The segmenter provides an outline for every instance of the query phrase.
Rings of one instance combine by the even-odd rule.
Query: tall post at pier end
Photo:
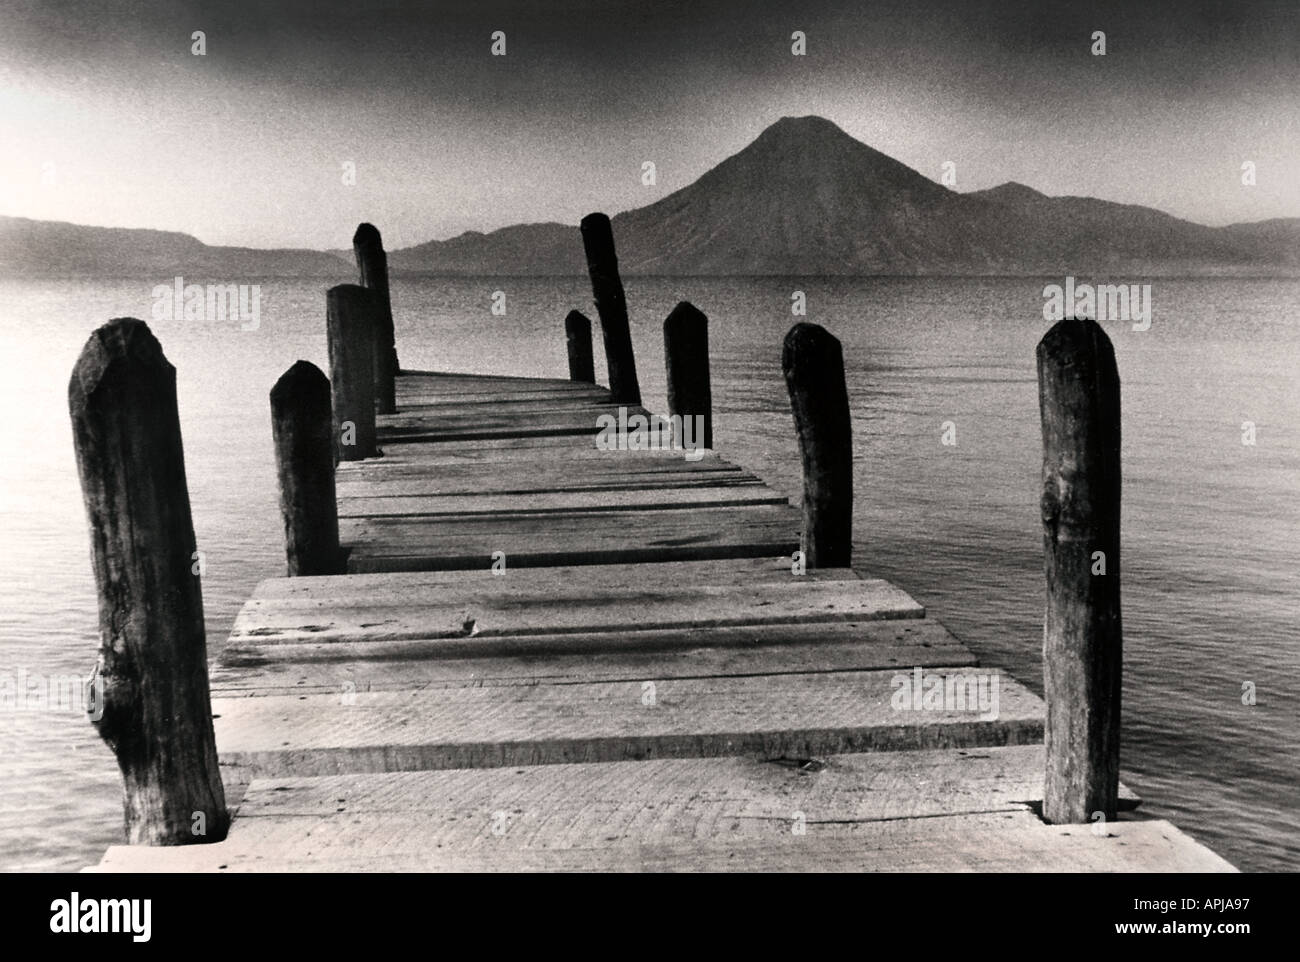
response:
[[[840,342],[821,326],[800,321],[791,328],[784,340],[782,363],[798,437],[803,470],[803,519],[802,550],[807,568],[850,567],[852,548],[852,447],[851,422]]]
[[[640,405],[641,397],[634,358],[624,291],[619,274],[611,225],[608,216],[602,213],[592,213],[583,218],[580,226],[595,303],[601,324],[608,368],[609,384],[613,403],[625,405]]]
[[[664,342],[669,414],[682,417],[683,430],[688,430],[686,418],[701,418],[702,430],[696,438],[697,446],[708,449],[713,449],[711,384],[710,378],[707,316],[688,302],[683,301],[676,306],[664,321]]]
[[[282,375],[269,394],[286,552],[288,576],[334,575],[346,573],[344,554],[340,548],[335,479],[334,439],[330,384],[324,374],[312,363],[300,359]]]
[[[354,234],[353,243],[360,285],[374,292],[377,302],[377,311],[375,327],[374,376],[376,408],[378,414],[391,414],[396,412],[395,395],[395,379],[400,370],[395,344],[395,330],[390,297],[387,259],[379,230],[370,223],[361,223]]]
[[[379,310],[377,299],[371,290],[355,285],[338,285],[327,292],[327,326],[334,421],[334,439],[340,461],[362,460],[377,455],[374,386],[374,332]]]
[[[1043,816],[1050,823],[1085,823],[1100,817],[1115,819],[1118,795],[1121,699],[1122,641],[1120,598],[1120,388],[1113,348],[1105,332],[1094,320],[1059,321],[1037,345],[1037,365],[1043,444],[1041,511],[1043,524],[1046,580],[1044,647],[1045,736],[1047,764]]]
[[[68,391],[75,453],[89,523],[92,559],[98,592],[100,648],[95,676],[87,687],[87,707],[100,735],[115,754],[123,776],[126,837],[130,844],[177,845],[222,841],[230,825],[214,738],[200,580],[204,560],[196,548],[185,470],[177,404],[175,371],[144,321],[119,317],[92,333],[74,367]]]

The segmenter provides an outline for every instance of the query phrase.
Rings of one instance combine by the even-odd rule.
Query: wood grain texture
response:
[[[649,416],[650,411],[635,405],[622,405],[585,398],[521,401],[504,399],[491,404],[439,404],[405,407],[399,412],[381,417],[378,422],[381,428],[394,429],[449,426],[472,427],[477,424],[506,427],[515,422],[522,426],[544,425],[548,416],[555,420],[588,417],[593,424],[602,413],[617,416],[621,406],[631,415],[636,413]]]
[[[760,485],[718,487],[697,485],[690,487],[604,489],[585,491],[540,491],[508,494],[408,495],[387,494],[379,497],[343,497],[338,502],[338,518],[394,517],[443,518],[461,518],[471,515],[506,515],[550,513],[680,509],[684,507],[734,507],[748,505],[788,505],[788,499]]]
[[[395,465],[419,466],[422,471],[433,465],[478,462],[506,463],[524,461],[535,463],[547,457],[557,462],[581,459],[600,461],[613,465],[624,463],[641,467],[660,461],[674,461],[700,467],[727,465],[715,452],[704,451],[698,461],[685,461],[683,451],[663,448],[646,450],[603,450],[597,447],[595,436],[553,436],[539,435],[516,437],[500,436],[468,439],[451,437],[438,441],[407,441],[392,452],[386,452],[384,466]]]
[[[549,849],[483,845],[459,850],[414,848],[409,835],[371,835],[371,846],[331,846],[331,834],[321,832],[273,847],[230,842],[197,851],[112,847],[98,866],[99,872],[367,872],[839,872],[984,872],[1035,873],[1122,872],[1147,873],[1236,872],[1230,864],[1165,821],[1116,821],[1104,837],[1091,836],[1085,827],[1044,825],[1024,812],[875,823],[845,838],[838,832],[756,839],[716,839]]]
[[[225,846],[184,853],[121,847],[109,850],[99,871],[164,871],[375,870],[608,870],[1111,871],[1232,871],[1231,866],[1162,821],[1109,822],[1104,833],[1042,824],[1029,808],[1042,795],[1042,746],[1018,746],[970,750],[913,751],[768,761],[751,758],[673,759],[515,768],[257,779],[250,784],[235,828]]]
[[[245,768],[254,774],[318,774],[500,766],[673,757],[743,755],[803,757],[850,752],[1020,744],[1042,740],[1042,702],[1007,676],[997,673],[997,711],[897,709],[893,700],[902,671],[848,672],[673,679],[525,686],[465,687],[428,690],[214,699],[213,706],[218,745],[223,763]],[[653,704],[646,704],[648,682],[653,684]]]
[[[1047,593],[1044,638],[1044,689],[1048,702],[1046,819],[1062,823],[1088,823],[1097,811],[1113,818],[1119,773],[1122,672],[1122,634],[1120,596],[1120,388],[1113,348],[1103,329],[1093,320],[1063,320],[1052,327],[1040,342],[1037,352],[1043,447],[1041,504]]]
[[[460,408],[485,407],[494,404],[525,404],[541,402],[558,403],[571,403],[585,400],[597,403],[610,403],[611,397],[606,388],[595,384],[579,384],[567,382],[562,387],[537,386],[526,388],[482,390],[472,390],[459,387],[417,387],[403,384],[408,378],[404,374],[398,381],[397,391],[404,410],[415,408]]]
[[[209,703],[205,630],[199,577],[201,568],[192,522],[177,404],[175,371],[145,322],[121,317],[98,328],[87,341],[72,372],[68,392],[74,448],[89,527],[91,554],[98,596],[99,658],[87,708],[101,737],[114,752],[123,777],[126,835],[131,842],[158,845],[186,845],[221,840],[229,822],[217,761]]]
[[[653,652],[675,653],[673,657],[713,657],[722,661],[734,657],[723,649],[752,650],[756,657],[778,657],[776,653],[763,654],[762,650],[779,646],[791,646],[790,659],[813,670],[819,649],[827,650],[827,670],[836,670],[837,659],[862,658],[862,669],[907,665],[975,664],[977,659],[938,623],[916,618],[912,620],[829,623],[802,625],[781,624],[607,632],[577,632],[432,639],[414,638],[356,641],[304,641],[264,644],[255,638],[230,643],[221,652],[218,673],[229,667],[265,669],[268,674],[302,664],[305,671],[330,671],[310,667],[310,663],[388,660],[414,662],[440,659],[531,658],[543,656],[560,660],[574,655],[595,660],[607,654],[647,655]]]
[[[365,480],[346,480],[335,484],[340,498],[371,498],[466,495],[473,496],[511,495],[522,496],[558,492],[660,491],[673,488],[718,488],[755,487],[765,491],[765,497],[785,498],[769,490],[753,475],[737,470],[677,471],[669,470],[602,470],[598,463],[590,463],[577,470],[539,464],[534,471],[504,471],[477,465],[450,467],[431,475],[375,473]],[[519,501],[526,505],[526,496]]]
[[[666,592],[707,583],[715,587],[789,583],[796,579],[820,582],[856,581],[864,577],[858,570],[825,568],[794,576],[789,555],[676,562],[669,564],[643,563],[590,566],[561,566],[545,569],[508,569],[505,576],[495,576],[487,569],[359,574],[342,577],[294,578],[269,578],[255,586],[252,599],[303,598],[333,599],[342,605],[419,597],[436,590],[443,599],[476,597],[480,591],[536,593],[556,583],[571,583],[581,579],[588,586],[614,590],[657,585]]]
[[[953,667],[976,664],[973,654],[936,624],[922,621],[911,623],[869,623],[842,625],[742,628],[623,634],[536,635],[476,640],[312,643],[264,646],[250,644],[227,647],[211,679],[213,693],[221,697],[408,690],[471,686],[565,684],[595,681],[638,681],[648,678],[691,678],[894,669]]]
[[[798,547],[798,511],[784,505],[645,511],[560,512],[548,515],[508,514],[440,520],[431,523],[399,518],[345,518],[340,521],[340,541],[350,549],[349,572],[490,567],[495,552],[505,552],[510,566],[623,563],[741,557],[765,557],[793,552]]]
[[[512,584],[508,572],[467,590],[434,591],[425,596],[371,597],[348,602],[321,596],[249,600],[238,615],[229,640],[262,644],[365,640],[488,638],[497,636],[578,632],[636,633],[643,630],[864,621],[924,617],[924,608],[890,583],[874,579],[843,582],[796,581],[750,586],[691,585],[674,587],[669,594],[658,582],[620,589],[587,585],[580,577],[568,583],[558,581],[535,590]]]
[[[451,493],[464,490],[489,491],[567,490],[585,486],[598,487],[623,483],[650,487],[681,482],[720,483],[762,483],[754,475],[707,454],[698,462],[644,452],[609,452],[583,446],[566,450],[563,457],[550,458],[545,451],[533,450],[533,464],[520,459],[492,459],[490,450],[473,452],[447,449],[437,458],[409,457],[409,450],[419,445],[402,445],[378,461],[341,463],[336,471],[338,489],[353,497],[369,488],[400,483],[424,486],[404,493]],[[595,451],[597,456],[583,456],[587,450]]]

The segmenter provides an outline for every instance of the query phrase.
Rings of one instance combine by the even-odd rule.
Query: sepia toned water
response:
[[[1300,869],[1300,389],[1300,282],[1269,280],[1154,280],[1151,330],[1109,322],[1123,384],[1123,611],[1125,636],[1122,772],[1150,814],[1167,817],[1246,870]],[[1038,509],[1040,449],[1033,348],[1041,334],[1044,279],[687,279],[631,279],[626,286],[646,406],[664,410],[661,320],[679,299],[689,299],[710,316],[717,448],[792,496],[800,491],[799,465],[779,358],[794,289],[806,291],[808,316],[843,340],[855,432],[855,563],[904,587],[990,664],[1004,666],[1041,694],[1042,546]],[[0,678],[87,674],[95,661],[96,613],[89,549],[66,408],[67,377],[90,330],[115,315],[149,318],[152,287],[171,278],[0,283],[0,424]],[[246,332],[229,320],[150,322],[178,373],[178,394],[195,528],[206,566],[203,588],[211,653],[219,649],[240,606],[258,581],[284,572],[267,394],[278,375],[300,357],[325,367],[324,281],[262,279],[260,329]],[[0,710],[0,869],[78,869],[121,840],[120,782],[114,759],[78,712]],[[588,308],[591,293],[582,278],[512,279],[397,279],[393,291],[400,359],[406,367],[545,376],[567,373],[562,320],[571,307]],[[489,311],[495,290],[506,291],[507,316]],[[955,425],[956,445],[940,444],[945,421]],[[1255,424],[1256,445],[1242,445],[1245,421]],[[1243,705],[1244,684],[1254,685],[1256,704]]]

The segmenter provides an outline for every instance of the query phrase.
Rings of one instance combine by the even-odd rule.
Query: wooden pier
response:
[[[395,413],[375,415],[379,456],[337,463],[337,531],[347,573],[267,579],[243,608],[210,677],[213,730],[231,819],[224,841],[112,847],[97,871],[694,870],[929,871],[1230,871],[1232,866],[1164,820],[1144,819],[1121,786],[1114,817],[1089,824],[1047,824],[1041,817],[1045,783],[1044,703],[1012,678],[987,667],[900,588],[847,565],[808,564],[804,511],[714,450],[602,450],[596,443],[604,415],[620,415],[615,394],[590,382],[404,371],[394,377]],[[937,678],[956,691],[995,693],[993,706],[937,704],[921,698]],[[619,358],[625,399],[636,386],[635,368]],[[624,414],[649,414],[627,399]]]

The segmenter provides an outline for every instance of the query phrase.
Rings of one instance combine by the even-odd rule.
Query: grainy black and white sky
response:
[[[100,225],[183,230],[209,243],[260,246],[346,247],[359,219],[382,223],[389,248],[526,221],[576,222],[585,212],[639,207],[686,185],[784,115],[818,114],[937,181],[947,160],[956,163],[959,191],[1016,180],[1052,194],[1082,194],[1149,205],[1211,225],[1300,213],[1300,0],[1125,0],[1121,2],[910,0],[814,2],[627,0],[486,0],[406,2],[367,0],[140,0],[3,0],[0,20],[0,213]],[[807,57],[790,55],[794,30],[807,34]],[[1107,56],[1091,55],[1093,30],[1106,31]],[[506,57],[491,56],[491,33],[506,32]],[[1256,163],[1257,186],[1241,186],[1241,164]],[[642,186],[641,163],[656,163],[658,184]],[[190,53],[195,30],[206,32],[206,57]],[[346,160],[356,163],[356,186],[341,183]]]

